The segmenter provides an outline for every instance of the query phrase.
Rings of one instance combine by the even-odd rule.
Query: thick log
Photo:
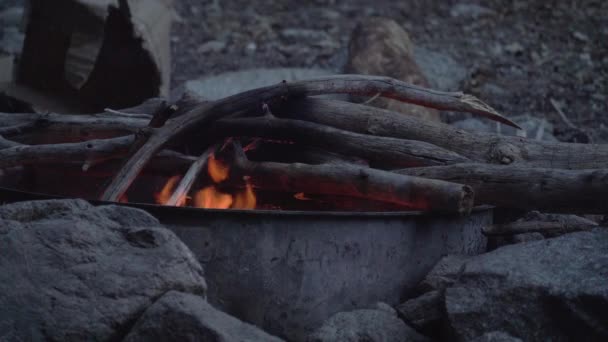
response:
[[[343,164],[365,166],[369,166],[368,161],[356,157],[330,152],[324,149],[307,146],[303,144],[298,144],[291,142],[284,142],[270,141],[262,139],[256,139],[254,145],[246,149],[251,160],[256,161],[271,161],[287,163],[293,163],[298,162],[306,164]]]
[[[528,221],[521,222],[515,222],[504,224],[491,225],[482,229],[482,234],[489,236],[504,236],[531,233],[556,234],[563,234],[581,231],[591,230],[600,227],[596,224],[570,224],[562,222],[529,221]]]
[[[465,111],[487,117],[516,127],[518,126],[473,96],[457,93],[440,92],[415,86],[386,77],[381,77],[350,75],[341,75],[291,83],[284,82],[280,84],[252,90],[209,103],[202,104],[182,116],[174,119],[150,137],[147,142],[137,152],[130,156],[126,164],[118,173],[102,194],[101,200],[116,201],[123,195],[138,174],[157,151],[176,138],[193,131],[224,116],[259,107],[263,103],[279,100],[288,97],[298,97],[336,93],[343,93],[374,96],[379,93],[381,96],[444,110]]]
[[[472,208],[474,194],[470,187],[454,183],[400,175],[391,172],[368,168],[332,164],[318,165],[298,164],[288,164],[269,162],[250,162],[237,144],[234,148],[230,163],[230,179],[242,179],[244,175],[254,187],[259,187],[264,189],[308,194],[348,196],[396,204],[408,209],[438,212],[468,214]]]
[[[279,139],[293,141],[297,143],[324,149],[346,155],[359,157],[368,161],[372,167],[388,169],[393,168],[452,164],[465,162],[469,160],[457,154],[425,142],[359,134],[300,120],[279,119],[268,116],[262,117],[217,120],[209,130],[210,134],[220,134],[216,137],[233,137],[240,136]]]
[[[503,166],[483,164],[458,164],[446,166],[403,169],[394,172],[401,174],[442,180],[469,185],[474,189],[476,205],[486,204],[500,207],[551,212],[590,214],[608,214],[608,201],[603,200],[608,197],[608,169],[596,170],[569,170],[538,168],[531,168],[516,166]]]
[[[546,142],[512,136],[506,136],[488,133],[473,133],[457,129],[448,125],[420,119],[368,106],[363,106],[340,101],[308,98],[294,100],[280,108],[272,107],[276,116],[309,121],[353,132],[398,138],[424,141],[443,148],[448,149],[477,162],[508,165],[509,164],[519,164],[530,167],[572,169],[593,169],[608,168],[608,145],[600,145]]]

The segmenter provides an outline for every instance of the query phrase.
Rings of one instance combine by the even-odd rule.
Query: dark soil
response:
[[[392,17],[407,30],[416,44],[449,55],[468,69],[468,77],[461,86],[462,90],[476,95],[507,115],[527,114],[544,117],[554,124],[556,137],[568,141],[608,141],[608,70],[608,2],[600,0],[568,1],[513,1],[502,0],[476,1],[486,10],[479,13],[466,9],[462,15],[453,15],[462,3],[454,1],[405,1],[377,0],[372,2],[360,0],[274,1],[268,0],[254,1],[234,0],[212,1],[181,0],[176,2],[182,22],[175,25],[173,41],[174,85],[205,75],[253,67],[291,66],[296,67],[327,67],[340,71],[346,59],[346,48],[351,31],[360,19],[371,16]],[[553,98],[577,129],[568,127],[549,100]]]

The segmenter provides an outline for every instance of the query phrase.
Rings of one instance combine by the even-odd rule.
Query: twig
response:
[[[543,137],[545,129],[546,121],[547,120],[543,118],[540,123],[536,133],[535,140],[537,141],[541,141]]]
[[[368,105],[369,104],[375,100],[380,96],[380,93],[377,93],[377,94],[370,98],[361,104],[366,105]]]
[[[198,177],[200,173],[205,167],[210,156],[215,150],[216,146],[213,146],[205,151],[191,166],[187,172],[181,180],[179,184],[166,204],[166,205],[171,206],[180,206],[184,205],[187,195],[195,181]]]
[[[563,122],[572,129],[579,130],[579,128],[570,121],[567,117],[562,110],[560,105],[555,99],[551,98],[549,100],[553,107],[559,115]]]
[[[105,112],[113,114],[117,116],[122,116],[127,118],[140,119],[150,119],[150,114],[140,113],[129,113],[111,109],[109,108],[104,108]],[[103,115],[103,112],[99,114]]]

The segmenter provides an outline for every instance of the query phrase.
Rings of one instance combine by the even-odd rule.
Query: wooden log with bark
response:
[[[172,141],[224,116],[252,109],[266,102],[275,102],[280,99],[335,93],[342,93],[372,96],[376,94],[402,101],[444,110],[465,111],[490,118],[517,127],[517,125],[498,113],[493,109],[474,97],[460,93],[453,93],[441,92],[415,86],[386,77],[379,77],[352,75],[342,75],[297,82],[280,84],[252,90],[217,101],[202,105],[171,121],[161,129],[156,130],[150,135],[145,144],[130,156],[124,167],[120,170],[101,196],[102,200],[115,201],[121,197],[135,178],[155,153]]]
[[[292,100],[281,107],[274,108],[273,113],[279,117],[294,118],[325,125],[348,131],[371,135],[423,141],[455,152],[476,162],[507,165],[518,164],[528,167],[571,169],[593,169],[608,168],[608,145],[567,143],[538,141],[526,138],[488,133],[473,133],[458,129],[450,125],[428,121],[368,106],[364,106],[346,102],[322,99],[307,98]]]
[[[238,144],[234,144],[227,162],[231,167],[230,179],[241,179],[245,175],[255,187],[266,189],[309,194],[340,195],[367,199],[396,204],[408,209],[450,213],[468,214],[472,209],[474,194],[468,186],[449,182],[400,175],[390,172],[364,167],[354,167],[334,164],[314,165],[294,163],[288,164],[269,162],[255,162],[249,161]]]
[[[267,116],[263,117],[218,120],[209,130],[210,134],[217,133],[219,138],[230,137],[257,137],[288,140],[320,148],[329,148],[336,153],[358,157],[369,162],[372,167],[384,169],[391,168],[442,165],[460,163],[469,161],[468,159],[450,151],[425,142],[359,134],[341,130],[326,126],[299,120],[279,119],[272,117]]]
[[[400,174],[442,180],[470,185],[475,191],[476,204],[488,204],[500,207],[555,212],[597,214],[608,213],[608,201],[603,200],[608,197],[608,169],[582,170],[571,170],[540,168],[533,168],[518,166],[507,166],[473,163],[434,167],[411,168],[394,171]]]

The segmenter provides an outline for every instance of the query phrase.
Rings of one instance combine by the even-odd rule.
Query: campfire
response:
[[[466,214],[476,205],[495,205],[500,207],[588,213],[605,211],[605,203],[596,199],[604,194],[606,148],[602,146],[542,142],[523,138],[484,133],[473,134],[445,125],[361,104],[317,98],[313,96],[336,93],[373,97],[379,96],[437,109],[468,112],[511,126],[518,126],[475,97],[423,88],[385,77],[342,75],[259,88],[209,103],[188,95],[173,104],[153,99],[137,107],[88,115],[66,115],[50,113],[2,114],[5,125],[0,131],[3,136],[0,165],[5,170],[3,185],[24,190],[121,202],[154,203],[159,205],[219,209],[254,209],[380,211],[410,210]],[[69,177],[71,183],[60,182],[61,177]]]

